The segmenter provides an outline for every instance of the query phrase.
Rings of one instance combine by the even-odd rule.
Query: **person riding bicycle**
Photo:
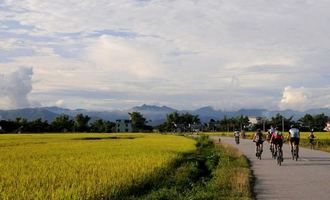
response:
[[[284,141],[284,137],[282,133],[282,132],[276,130],[272,135],[271,139],[273,142],[276,150],[278,147],[280,151],[282,151],[283,141]]]
[[[234,135],[236,143],[237,145],[239,143],[240,131],[236,129],[235,128]]]
[[[260,129],[257,129],[257,131],[254,135],[253,138],[253,142],[256,142],[256,146],[255,150],[256,154],[257,157],[257,151],[259,145],[260,151],[261,154],[263,151],[263,144],[264,140],[263,138],[263,134]]]
[[[299,159],[299,147],[300,137],[300,133],[299,129],[295,128],[295,126],[293,125],[291,125],[291,129],[289,131],[289,136],[291,148],[291,152],[293,152],[293,143],[296,146],[297,150],[297,156]]]
[[[270,143],[271,135],[271,133],[269,129],[267,132],[266,139],[268,143]]]
[[[308,138],[309,138],[309,142],[311,146],[311,148],[314,148],[314,144],[316,144],[314,142],[315,138],[314,131],[315,130],[311,129],[310,134]]]
[[[270,149],[274,148],[275,144],[274,146],[274,140],[276,139],[271,136],[274,134],[275,134],[276,130],[272,125],[271,127],[268,131],[268,136],[266,137],[269,137],[270,145]]]

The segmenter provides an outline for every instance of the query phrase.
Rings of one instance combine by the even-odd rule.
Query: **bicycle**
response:
[[[313,151],[315,148],[315,143],[316,145],[315,139],[311,140],[311,138],[309,144],[310,142],[310,147]]]
[[[277,149],[278,154],[277,157],[277,163],[280,167],[283,161],[283,153],[282,148],[278,146]]]
[[[275,159],[277,154],[276,150],[272,144],[270,147],[271,154],[273,159]]]
[[[257,146],[256,156],[260,161],[261,159],[262,151],[260,145]]]
[[[236,144],[239,144],[239,137],[235,136],[235,140]]]
[[[292,150],[291,149],[292,155],[292,160],[296,160],[297,162],[298,158],[298,146],[295,144],[294,143]]]

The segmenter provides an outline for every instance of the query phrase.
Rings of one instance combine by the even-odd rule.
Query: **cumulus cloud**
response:
[[[64,100],[60,99],[61,100],[57,100],[55,103],[56,106],[59,107],[63,107],[64,105]]]
[[[161,103],[174,104],[177,108],[208,104],[221,108],[259,107],[268,108],[270,104],[274,107],[303,109],[305,107],[330,105],[324,103],[327,99],[323,93],[329,92],[329,64],[330,29],[328,25],[330,1],[311,2],[310,0],[267,1],[261,0],[225,0],[221,1],[207,0],[200,1],[190,0],[165,1],[107,0],[90,1],[70,0],[59,0],[55,2],[35,0],[24,0],[20,1],[4,0],[0,12],[0,18],[7,22],[0,22],[0,51],[4,50],[12,55],[0,57],[0,69],[2,73],[10,67],[25,65],[34,66],[34,90],[30,97],[34,99],[42,99],[52,105],[59,99],[64,99],[66,105],[76,105],[84,97],[84,91],[96,91],[87,101],[99,102],[99,94],[118,92],[124,95],[119,97],[107,96],[108,99],[116,98],[112,106],[119,105],[121,101],[132,102],[152,101]],[[22,49],[31,49],[34,54],[29,56],[15,51],[18,47]],[[90,106],[83,101],[81,107]],[[291,96],[300,96],[298,101]]]
[[[16,71],[6,74],[0,74],[0,79],[1,97],[5,97],[7,102],[8,102],[7,105],[12,108],[21,108],[30,106],[30,103],[28,99],[28,95],[32,90],[32,84],[33,68],[31,67],[21,67],[16,70]]]
[[[133,76],[141,78],[146,78],[157,77],[161,75],[161,70],[162,65],[155,54],[147,49],[146,44],[141,43],[137,40],[133,39],[115,38],[117,37],[103,35],[99,37],[97,41],[86,48],[86,53],[88,58],[96,65],[98,69],[106,73],[107,71],[109,76],[120,77],[124,78],[128,76]]]
[[[284,88],[284,89],[282,98],[278,106],[282,109],[295,109],[303,111],[312,108],[320,108],[329,107],[328,102],[330,101],[330,97],[329,93],[330,91],[330,87],[320,88],[308,88],[300,87],[296,88],[289,86],[288,86]]]
[[[300,110],[305,109],[306,104],[307,104],[309,99],[309,95],[307,91],[303,87],[299,88],[293,88],[290,86],[288,86],[284,88],[282,99],[281,99],[279,107],[282,109],[289,108],[299,108]]]

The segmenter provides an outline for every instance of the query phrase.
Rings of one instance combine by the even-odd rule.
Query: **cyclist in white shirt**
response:
[[[236,144],[239,144],[240,133],[241,132],[236,129],[234,132],[234,135]]]
[[[289,131],[289,136],[291,148],[291,153],[293,150],[293,145],[294,143],[297,148],[297,149],[299,153],[299,147],[300,137],[300,133],[299,129],[295,128],[295,126],[293,125],[291,125],[291,129]],[[299,157],[299,155],[296,156]]]

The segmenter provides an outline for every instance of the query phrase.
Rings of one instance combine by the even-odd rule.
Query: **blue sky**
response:
[[[177,0],[173,1],[157,0],[142,1],[134,0],[99,1],[85,0],[59,0],[55,1],[33,0],[0,0],[0,96],[0,109],[56,105],[71,108],[84,108],[94,110],[124,109],[143,104],[167,105],[180,109],[192,109],[204,106],[212,106],[219,109],[232,110],[243,108],[290,109],[305,110],[311,108],[330,107],[330,27],[328,23],[330,19],[330,1],[290,0],[285,1],[279,0],[225,0],[221,1],[205,0]]]

